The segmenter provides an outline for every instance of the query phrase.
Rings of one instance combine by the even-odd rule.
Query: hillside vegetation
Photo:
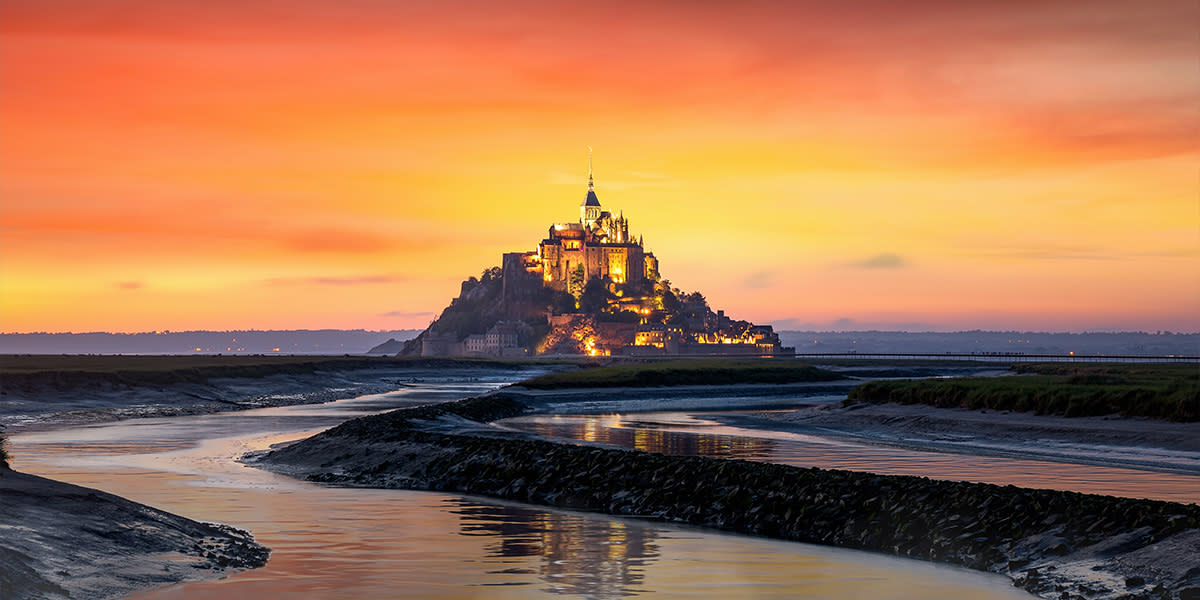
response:
[[[1052,363],[1013,366],[1017,372],[1032,375],[983,378],[937,379],[868,382],[851,390],[846,403],[866,402],[875,403],[925,404],[945,408],[1008,410],[1069,417],[1110,415],[1135,416],[1190,422],[1200,420],[1200,368],[1193,364],[1089,364]]]

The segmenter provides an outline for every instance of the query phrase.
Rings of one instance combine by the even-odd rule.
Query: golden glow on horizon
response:
[[[703,292],[715,309],[785,329],[842,325],[1006,329],[1122,328],[1200,330],[1200,141],[1200,42],[1194,32],[1200,9],[1194,2],[1049,4],[1018,9],[1002,3],[935,2],[920,8],[868,1],[855,11],[815,2],[698,5],[672,2],[591,7],[532,2],[513,5],[294,1],[286,6],[226,3],[14,0],[0,4],[0,295],[0,331],[424,327],[458,292],[458,281],[499,263],[501,252],[533,250],[551,223],[574,219],[587,186],[586,144],[595,146],[596,191],[605,208],[622,209],[675,286]]]

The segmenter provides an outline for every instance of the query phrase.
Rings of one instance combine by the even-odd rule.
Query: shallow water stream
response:
[[[513,374],[476,374],[470,382],[430,378],[390,394],[367,396],[323,405],[287,407],[199,416],[138,420],[14,435],[11,440],[16,469],[104,490],[196,519],[227,522],[251,531],[274,552],[267,567],[211,581],[189,583],[151,591],[136,597],[148,599],[181,598],[525,598],[538,597],[615,598],[653,593],[656,598],[738,598],[1007,599],[1028,598],[1003,577],[883,555],[726,534],[437,493],[323,487],[248,467],[234,460],[243,453],[303,437],[351,417],[392,408],[466,396],[498,385]]]

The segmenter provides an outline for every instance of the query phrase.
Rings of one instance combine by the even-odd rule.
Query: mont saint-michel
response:
[[[407,344],[401,354],[431,356],[472,356],[515,357],[552,354],[661,356],[666,355],[712,355],[771,356],[789,353],[770,325],[758,325],[726,316],[723,310],[712,311],[701,292],[684,293],[661,276],[658,258],[646,248],[643,235],[634,236],[624,212],[605,210],[597,194],[590,159],[586,193],[578,207],[578,220],[554,223],[534,250],[504,253],[501,265],[462,282],[460,294],[425,331]]]

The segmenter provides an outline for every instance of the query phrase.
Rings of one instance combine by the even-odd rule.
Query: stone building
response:
[[[609,278],[615,284],[634,284],[644,281],[656,282],[659,278],[658,263],[653,253],[644,251],[642,239],[635,239],[630,233],[627,219],[621,214],[614,214],[602,208],[595,191],[593,172],[589,163],[588,190],[579,208],[581,218],[576,222],[556,223],[549,228],[548,236],[541,241],[536,252],[506,255],[506,277],[509,270],[509,261],[520,261],[523,272],[540,275],[543,286],[554,290],[568,292],[578,296],[589,280]]]
[[[512,357],[518,357],[526,355],[526,349],[519,346],[519,331],[522,325],[519,321],[499,321],[484,334],[469,334],[461,343],[462,353],[469,356]]]

